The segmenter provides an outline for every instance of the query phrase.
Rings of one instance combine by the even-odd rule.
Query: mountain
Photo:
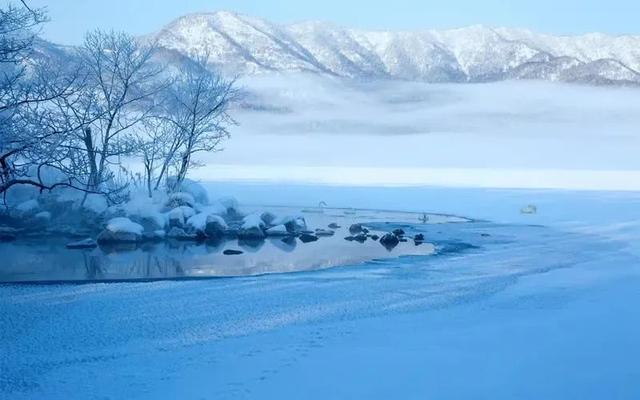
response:
[[[288,25],[278,25],[262,19],[224,11],[196,14],[180,17],[155,34],[145,36],[145,40],[156,40],[168,52],[191,56],[209,54],[212,65],[230,74],[255,74],[269,72],[301,71],[362,79],[396,79],[432,82],[481,82],[511,79],[526,79],[603,84],[640,84],[640,36],[609,36],[601,34],[591,34],[580,36],[555,36],[539,34],[526,30],[477,26],[448,30],[400,31],[368,31],[346,28],[326,23],[310,22]]]

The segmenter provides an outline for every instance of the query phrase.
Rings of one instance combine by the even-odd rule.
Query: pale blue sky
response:
[[[569,34],[599,31],[614,34],[640,34],[640,0],[524,0],[520,1],[492,0],[392,0],[385,1],[363,0],[324,0],[320,1],[288,0],[261,1],[255,0],[28,0],[32,6],[47,6],[52,21],[45,27],[44,36],[51,41],[72,44],[81,41],[84,32],[95,27],[124,30],[137,35],[155,31],[178,16],[190,13],[204,11],[229,10],[266,18],[277,23],[286,23],[312,19],[332,22],[342,25],[371,29],[408,29],[457,27],[474,24],[483,24],[493,26],[523,27],[546,33]]]

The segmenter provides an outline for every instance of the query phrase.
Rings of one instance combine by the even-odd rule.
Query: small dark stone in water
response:
[[[363,231],[363,228],[361,224],[352,224],[349,229],[349,232],[353,235],[360,233]]]
[[[316,229],[315,234],[317,236],[332,236],[336,233],[334,231],[325,229]]]
[[[333,229],[338,229],[341,227],[336,223],[332,223],[328,225],[328,228]]]
[[[67,249],[87,249],[96,248],[98,245],[93,239],[89,238],[87,239],[75,242],[69,243],[66,246]]]
[[[228,250],[224,250],[223,253],[225,255],[239,255],[243,254],[243,252],[239,250],[226,249]]]
[[[400,239],[399,237],[399,242],[405,242],[409,241],[405,238],[401,237]]]
[[[397,236],[401,236],[405,235],[405,231],[402,229],[399,228],[394,230],[393,229],[392,233]]]
[[[371,235],[368,236],[374,241],[377,241],[379,238],[379,236],[375,234]]]
[[[352,236],[345,237],[345,240],[350,241],[354,241],[355,239],[355,237],[353,236]]]
[[[414,240],[417,241],[423,242],[425,239],[424,234],[419,233],[421,234],[417,234],[414,236]]]
[[[295,244],[295,237],[293,236],[288,236],[283,238],[280,240],[284,243],[291,245]]]
[[[487,233],[482,233],[481,236],[484,237],[490,237],[491,235]]]
[[[357,234],[359,235],[354,236],[354,240],[360,243],[364,243],[367,239],[367,235],[363,233]]]
[[[310,234],[303,233],[303,234],[299,236],[300,241],[304,242],[302,243],[307,243],[314,242],[318,240],[318,237],[314,235]]]
[[[362,229],[362,233],[367,234],[369,233],[369,230],[368,229],[363,227]]]
[[[399,239],[396,235],[389,233],[381,237],[379,242],[388,250],[390,251],[394,248],[399,244]]]

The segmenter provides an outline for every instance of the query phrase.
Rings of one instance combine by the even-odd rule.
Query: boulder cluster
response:
[[[377,241],[388,250],[391,251],[402,242],[406,242],[410,239],[408,239],[404,230],[399,228],[385,234],[381,237],[375,234],[370,234],[369,230],[360,224],[354,224],[349,227],[350,236],[345,237],[345,240],[363,243],[369,240]],[[413,238],[415,245],[420,245],[425,242],[425,238],[423,234],[416,234]]]

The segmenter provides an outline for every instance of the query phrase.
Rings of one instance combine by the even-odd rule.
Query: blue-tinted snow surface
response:
[[[252,398],[350,399],[354,398],[451,399],[640,399],[640,311],[640,195],[629,193],[566,192],[407,188],[375,188],[279,187],[278,195],[267,186],[226,184],[211,187],[247,202],[257,198],[277,205],[284,197],[293,205],[316,204],[320,199],[337,206],[452,213],[483,219],[473,223],[411,227],[448,246],[445,254],[427,257],[411,257],[313,272],[199,281],[104,284],[73,286],[0,286],[0,398],[16,399],[123,398]],[[519,208],[530,203],[538,205],[538,215],[520,215]]]

